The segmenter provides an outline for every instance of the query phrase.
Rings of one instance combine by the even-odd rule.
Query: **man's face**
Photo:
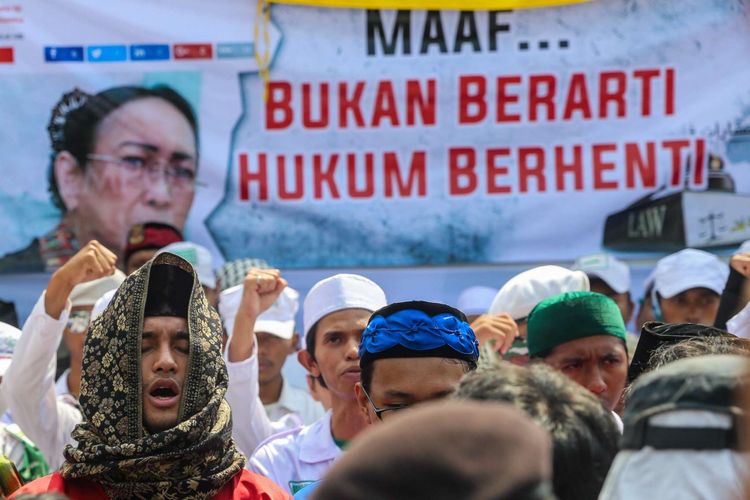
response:
[[[382,413],[382,420],[387,420],[401,409],[423,402],[444,398],[453,392],[466,371],[466,364],[458,360],[434,357],[422,358],[387,358],[374,361],[369,394],[372,400],[372,405],[368,400],[361,385],[357,383],[356,392],[359,405],[371,425],[380,421],[373,408],[373,404],[380,409],[393,409]]]
[[[706,288],[692,288],[667,299],[662,297],[660,299],[660,305],[662,312],[663,321],[667,323],[690,323],[708,325],[713,325],[718,309],[720,301],[720,295],[711,290]]]
[[[266,384],[274,381],[281,377],[281,371],[288,356],[296,351],[296,335],[291,339],[284,339],[270,333],[264,332],[256,332],[256,337],[258,345],[259,379],[260,384]]]
[[[634,306],[629,293],[630,292],[618,293],[602,280],[597,278],[592,278],[590,281],[590,291],[602,294],[612,299],[617,305],[620,310],[624,323],[628,324],[633,314]]]
[[[91,154],[102,158],[111,157],[115,159],[89,160],[81,185],[73,202],[77,218],[77,226],[109,248],[121,253],[127,231],[136,223],[163,222],[182,230],[193,199],[195,187],[194,181],[186,182],[184,177],[166,176],[164,170],[166,164],[186,166],[195,173],[197,157],[196,140],[189,122],[177,109],[165,100],[157,98],[145,98],[131,101],[109,114],[98,126]],[[142,165],[160,163],[154,172],[145,172]],[[66,199],[66,206],[72,206]]]
[[[315,336],[315,360],[311,362],[308,368],[311,374],[316,377],[322,376],[333,398],[348,400],[355,400],[354,385],[360,381],[360,374],[358,350],[362,334],[372,312],[362,309],[347,309],[331,313],[318,321]]]
[[[560,345],[554,348],[551,354],[544,358],[544,362],[560,371],[597,396],[609,410],[613,410],[618,403],[626,382],[628,367],[627,353],[623,343],[620,339],[609,335],[599,335],[574,340]]]
[[[189,351],[189,338],[187,320],[183,318],[168,316],[157,316],[144,318],[141,354],[141,367],[143,407],[143,425],[151,433],[156,433],[173,427],[178,423],[180,403],[187,370]]]
[[[125,265],[125,271],[128,276],[137,270],[154,257],[158,251],[158,249],[142,249],[134,252],[129,256]]]

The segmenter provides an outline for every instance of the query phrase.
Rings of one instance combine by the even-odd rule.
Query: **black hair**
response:
[[[554,491],[559,500],[596,500],[618,449],[619,432],[613,416],[595,396],[572,380],[548,366],[541,363],[521,367],[502,361],[488,368],[484,368],[464,377],[453,396],[457,399],[464,399],[507,402],[522,410],[549,432],[553,443],[553,475]]]
[[[305,346],[308,353],[309,353],[313,360],[316,360],[315,355],[315,340],[317,328],[319,321],[318,321],[310,328],[305,337]],[[323,388],[328,388],[322,375],[315,378],[320,383]]]
[[[57,154],[65,150],[72,155],[82,169],[87,165],[88,157],[94,146],[97,128],[101,121],[118,108],[131,101],[147,98],[159,98],[174,106],[185,118],[191,126],[197,147],[198,143],[198,124],[196,115],[188,101],[169,86],[160,85],[152,88],[133,86],[123,86],[111,88],[90,96],[77,89],[64,95],[53,110],[48,129],[52,145],[52,152],[48,175],[49,189],[53,203],[64,212],[67,208],[60,195],[55,174],[54,163]]]

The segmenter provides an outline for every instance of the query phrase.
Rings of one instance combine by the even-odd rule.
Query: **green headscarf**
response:
[[[613,300],[602,294],[591,292],[567,292],[543,300],[532,310],[528,318],[527,329],[528,350],[531,357],[536,357],[559,345],[582,338],[601,335],[610,335],[626,341],[626,330],[620,310]]]
[[[193,269],[186,261],[170,253],[162,253],[125,280],[104,312],[93,324],[87,336],[83,356],[80,400],[84,421],[76,427],[72,436],[78,443],[77,449],[69,445],[65,451],[66,461],[60,469],[64,479],[83,478],[100,483],[110,498],[210,498],[244,468],[245,458],[237,450],[231,438],[232,427],[230,409],[225,399],[228,377],[221,353],[221,323],[217,313],[210,307]],[[164,265],[178,267],[192,276],[187,315],[189,338],[189,358],[180,406],[179,423],[170,429],[150,435],[143,425],[141,375],[141,338],[150,278],[155,267]]]

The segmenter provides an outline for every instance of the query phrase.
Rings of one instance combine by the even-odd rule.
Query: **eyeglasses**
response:
[[[157,175],[164,175],[173,187],[180,189],[192,189],[196,186],[204,186],[196,180],[196,162],[190,158],[166,160],[146,156],[130,155],[122,157],[107,155],[88,154],[87,159],[91,161],[100,161],[117,165],[128,182],[143,182],[147,179],[154,180]]]
[[[404,405],[394,406],[386,408],[380,408],[375,405],[367,391],[362,386],[362,390],[369,402],[372,407],[374,412],[379,420],[383,421],[387,418],[393,415],[399,411],[410,407],[410,405]]]

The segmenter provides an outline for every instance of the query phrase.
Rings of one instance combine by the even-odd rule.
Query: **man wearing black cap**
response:
[[[221,354],[221,323],[217,313],[209,305],[195,273],[189,263],[171,253],[163,253],[128,277],[100,318],[95,321],[86,340],[80,402],[85,421],[72,432],[78,446],[65,449],[66,460],[59,471],[29,484],[19,491],[34,493],[49,491],[63,492],[71,498],[290,498],[273,483],[243,469],[245,458],[236,448],[231,438],[231,413],[226,399],[227,373]]]
[[[180,231],[171,225],[157,222],[149,222],[132,226],[128,232],[123,258],[125,273],[129,275],[155,256],[158,250],[170,244],[183,241],[183,237]]]

